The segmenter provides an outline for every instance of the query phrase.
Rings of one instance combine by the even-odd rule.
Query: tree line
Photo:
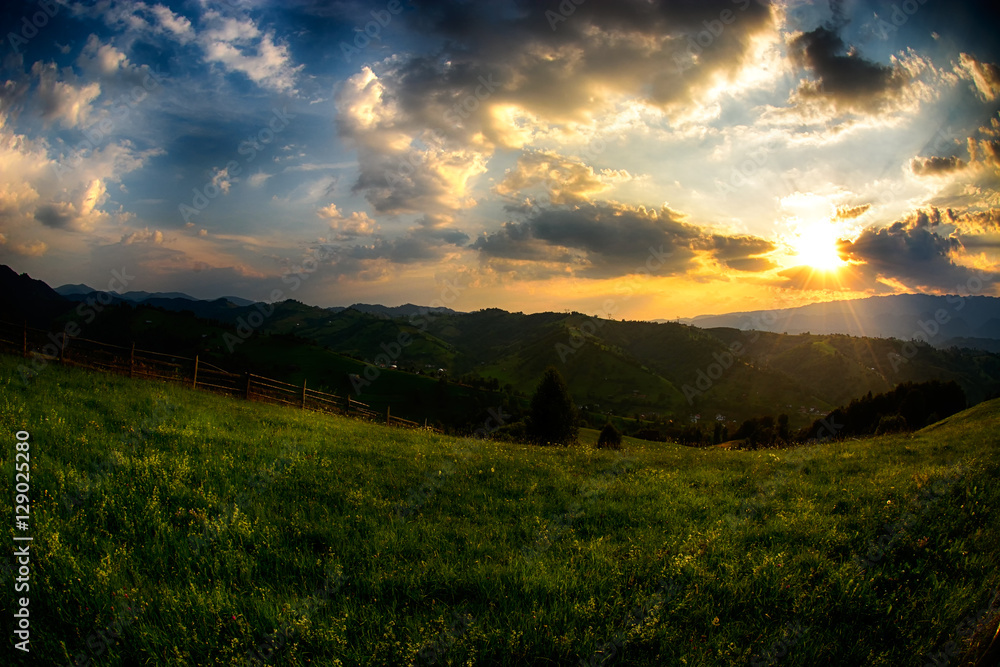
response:
[[[954,381],[944,382],[933,380],[921,383],[905,382],[888,392],[874,395],[869,391],[866,396],[853,400],[846,406],[839,407],[796,433],[791,433],[788,427],[788,416],[783,414],[776,419],[770,416],[749,419],[743,422],[734,435],[735,440],[742,440],[742,448],[753,449],[814,441],[859,437],[917,430],[967,408],[967,400],[964,390]]]
[[[788,414],[768,415],[745,420],[732,435],[742,449],[758,449],[810,442],[917,430],[967,408],[966,392],[955,382],[934,380],[920,383],[906,382],[887,392],[874,395],[870,393],[834,410],[805,428],[795,431],[791,429]],[[499,438],[542,445],[571,445],[577,442],[581,417],[565,382],[556,368],[549,366],[531,399],[529,411],[518,421],[504,425],[496,434]],[[663,428],[641,428],[632,435],[641,439],[660,441],[669,440],[683,444],[699,446],[727,441],[730,435],[726,426],[716,423],[711,434],[694,425],[670,425],[664,433]],[[601,430],[597,446],[617,449],[621,447],[622,433],[609,422]]]

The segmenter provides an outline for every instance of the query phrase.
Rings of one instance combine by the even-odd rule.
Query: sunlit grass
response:
[[[778,451],[703,450],[626,439],[624,453],[578,448],[544,448],[452,438],[229,399],[187,389],[49,367],[26,389],[15,372],[18,359],[0,358],[0,414],[9,431],[29,430],[32,444],[32,651],[25,664],[67,664],[79,654],[103,664],[238,664],[256,649],[272,664],[463,664],[572,664],[614,651],[614,664],[760,665],[781,641],[789,649],[780,664],[912,664],[956,638],[957,624],[984,607],[1000,583],[997,446],[1000,441],[1000,403],[985,404],[917,434]],[[120,639],[110,647],[95,633],[117,621]],[[8,479],[13,479],[13,445],[0,453]],[[587,444],[597,432],[582,431]]]

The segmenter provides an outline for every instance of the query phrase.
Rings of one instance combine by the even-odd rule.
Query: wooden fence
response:
[[[389,407],[383,416],[366,404],[353,399],[348,395],[344,397],[310,388],[304,379],[301,386],[247,372],[235,373],[218,367],[203,360],[172,354],[121,346],[67,335],[66,331],[53,332],[0,321],[0,348],[30,360],[24,364],[28,373],[38,372],[50,362],[141,378],[171,382],[243,399],[282,405],[320,412],[345,415],[372,421],[384,421],[389,425],[413,428],[428,428],[416,422],[393,416]]]

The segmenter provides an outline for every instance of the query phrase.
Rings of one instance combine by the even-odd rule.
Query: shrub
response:
[[[607,423],[600,433],[598,440],[597,447],[601,449],[611,449],[620,450],[622,442],[622,435],[611,423]]]
[[[908,429],[907,421],[901,414],[894,414],[892,415],[883,415],[880,419],[874,434],[879,435],[904,431]]]

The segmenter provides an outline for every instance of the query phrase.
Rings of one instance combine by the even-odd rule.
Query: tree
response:
[[[880,435],[901,432],[907,430],[907,423],[905,418],[898,414],[893,415],[885,415],[880,418],[875,434]]]
[[[546,370],[531,400],[529,417],[527,427],[528,436],[534,441],[540,444],[555,444],[568,445],[576,442],[578,434],[577,411],[563,379],[555,367],[550,366]]]
[[[622,442],[622,434],[609,421],[603,428],[598,439],[597,447],[603,449],[611,449],[620,450]]]
[[[783,443],[788,443],[790,439],[789,418],[787,414],[780,414],[777,423],[778,427],[777,434],[777,439]]]

